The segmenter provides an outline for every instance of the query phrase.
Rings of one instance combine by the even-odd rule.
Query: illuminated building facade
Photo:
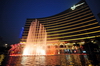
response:
[[[96,19],[92,12],[87,4],[84,0],[80,1],[80,2],[76,4],[72,7],[66,10],[65,11],[55,15],[47,17],[41,18],[37,18],[38,21],[42,24],[43,24],[46,29],[47,33],[47,40],[50,41],[54,40],[58,40],[62,42],[73,41],[81,40],[89,38],[93,38],[98,37],[100,36],[100,28],[99,24]],[[28,33],[31,22],[35,20],[36,19],[27,19],[26,22],[22,36],[21,41],[20,39],[20,43],[25,43],[27,38]]]

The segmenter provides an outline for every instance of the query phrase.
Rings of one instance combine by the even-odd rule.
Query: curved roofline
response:
[[[68,12],[71,10],[72,12],[71,8],[69,8],[57,14],[45,17],[35,18],[26,18],[29,19],[41,19],[51,17],[59,15],[63,13]],[[81,2],[85,2],[86,4],[86,1],[84,0],[82,0],[80,1],[74,5],[81,3]],[[73,5],[72,4],[72,6],[73,6]]]

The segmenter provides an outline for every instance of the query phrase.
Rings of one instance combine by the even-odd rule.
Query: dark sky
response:
[[[19,41],[19,37],[21,30],[22,26],[23,28],[25,24],[27,18],[39,18],[51,16],[59,13],[64,11],[80,1],[81,0],[0,0],[0,35],[3,39],[5,41],[9,44],[11,44],[18,43]],[[100,0],[86,0],[86,1],[90,7],[90,8],[98,20],[99,21],[100,21],[100,19],[98,19],[97,14],[100,13]]]

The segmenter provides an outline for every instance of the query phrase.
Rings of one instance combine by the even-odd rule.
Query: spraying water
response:
[[[28,35],[26,44],[23,51],[23,55],[46,55],[46,47],[47,35],[46,30],[42,24],[41,25],[37,19],[34,19],[36,20],[32,22],[30,26]]]

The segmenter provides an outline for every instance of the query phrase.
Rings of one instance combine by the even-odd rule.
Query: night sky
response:
[[[66,10],[72,6],[80,1],[81,0],[0,0],[0,35],[6,43],[10,44],[14,44],[19,42],[19,37],[21,30],[22,26],[23,28],[25,24],[27,18],[39,18],[51,16],[57,14]],[[86,0],[86,1],[88,4],[90,8],[94,14],[98,21],[100,21],[100,20],[97,15],[99,12],[100,14],[100,0]]]

